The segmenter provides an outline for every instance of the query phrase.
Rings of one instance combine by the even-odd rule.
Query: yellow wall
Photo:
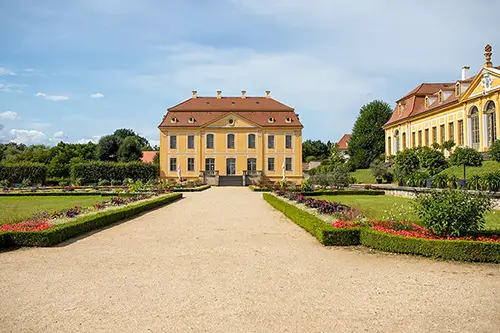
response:
[[[274,182],[282,179],[282,165],[287,157],[292,158],[292,171],[286,171],[287,180],[300,182],[302,178],[302,137],[300,128],[262,128],[245,121],[238,119],[233,126],[227,126],[227,121],[223,119],[203,128],[160,128],[160,170],[161,178],[165,179],[169,178],[177,179],[177,171],[170,171],[170,158],[177,158],[177,164],[181,164],[181,177],[187,179],[199,178],[200,172],[205,170],[205,158],[215,158],[215,170],[218,170],[220,175],[226,175],[226,158],[236,158],[236,175],[242,175],[244,170],[247,170],[247,158],[257,158],[257,171],[263,171],[264,175]],[[214,149],[206,149],[206,134],[214,134]],[[235,149],[227,148],[227,135],[230,133],[235,135]],[[187,150],[187,135],[195,135],[195,148]],[[267,160],[270,156],[275,158],[275,171],[267,171]],[[247,138],[250,133],[255,134],[255,149],[248,148]],[[267,139],[269,135],[275,135],[275,149],[268,149]],[[187,160],[190,156],[195,159],[195,171],[188,171]],[[292,135],[292,149],[285,149],[285,135]],[[170,135],[175,135],[177,139],[177,149],[170,149]]]

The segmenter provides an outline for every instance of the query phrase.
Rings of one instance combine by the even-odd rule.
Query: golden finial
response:
[[[491,45],[487,44],[485,47],[485,55],[484,53],[486,60],[485,67],[491,68],[492,67],[493,67],[491,60],[492,53],[492,49]]]

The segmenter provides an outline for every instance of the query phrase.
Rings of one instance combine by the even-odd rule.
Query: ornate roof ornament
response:
[[[485,53],[484,53],[486,60],[484,67],[490,68],[494,66],[493,65],[491,61],[492,51],[492,49],[491,45],[487,44],[485,47]]]

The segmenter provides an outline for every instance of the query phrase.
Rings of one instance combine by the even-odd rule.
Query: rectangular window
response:
[[[193,158],[188,158],[188,171],[194,171],[195,169],[195,159]]]
[[[285,139],[286,145],[285,149],[291,149],[292,147],[292,136],[290,135],[286,135]]]
[[[391,155],[392,155],[392,150],[391,141],[391,137],[388,137],[388,154]]]
[[[445,140],[446,142],[445,133],[445,125],[441,125],[440,128],[440,136],[441,142],[440,140],[441,145]]]
[[[170,135],[170,149],[176,149],[177,147],[177,139],[176,141],[177,137],[174,135]]]
[[[234,134],[228,134],[227,137],[227,148],[232,149],[234,149],[235,145],[235,138]]]
[[[214,174],[215,168],[215,159],[213,158],[206,158],[205,163],[205,170],[208,175]]]
[[[288,171],[292,171],[292,158],[286,158],[285,161],[285,170]]]
[[[213,149],[214,147],[214,135],[212,134],[207,134],[206,139],[206,148],[209,149]]]
[[[274,171],[275,169],[275,162],[274,158],[268,158],[268,170],[270,171]]]
[[[425,129],[425,146],[429,147],[430,145],[429,130],[430,129]]]
[[[418,131],[418,146],[422,146],[422,131],[420,131],[422,130]]]
[[[448,126],[449,132],[449,140],[455,141],[454,140],[454,124],[453,122],[448,124],[449,128]]]
[[[177,159],[175,158],[170,158],[170,171],[176,171],[177,169]]]
[[[269,135],[268,138],[268,148],[270,149],[274,149],[274,135]]]
[[[411,143],[413,148],[416,147],[416,133],[414,132],[412,132],[412,141]]]
[[[463,120],[459,120],[458,123],[458,144],[461,146],[465,145],[464,144],[464,131]]]
[[[402,134],[402,138],[403,142],[402,147],[403,145],[403,150],[405,150],[407,146],[406,141],[406,132]]]
[[[257,163],[256,162],[256,158],[248,158],[247,161],[247,172],[250,174],[254,174],[256,171],[256,167]]]
[[[433,127],[432,130],[432,141],[433,143],[437,143],[438,140],[437,135],[437,127]]]
[[[249,134],[248,137],[248,148],[253,149],[255,149],[256,145],[255,140],[255,134]]]
[[[194,137],[193,135],[189,135],[188,138],[188,149],[194,149]]]

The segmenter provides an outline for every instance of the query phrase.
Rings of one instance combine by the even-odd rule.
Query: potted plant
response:
[[[453,153],[450,157],[450,164],[452,165],[463,166],[463,179],[459,179],[458,182],[459,188],[465,189],[467,185],[466,178],[466,166],[482,166],[482,157],[480,153],[476,150],[472,148],[464,147],[458,147]]]

